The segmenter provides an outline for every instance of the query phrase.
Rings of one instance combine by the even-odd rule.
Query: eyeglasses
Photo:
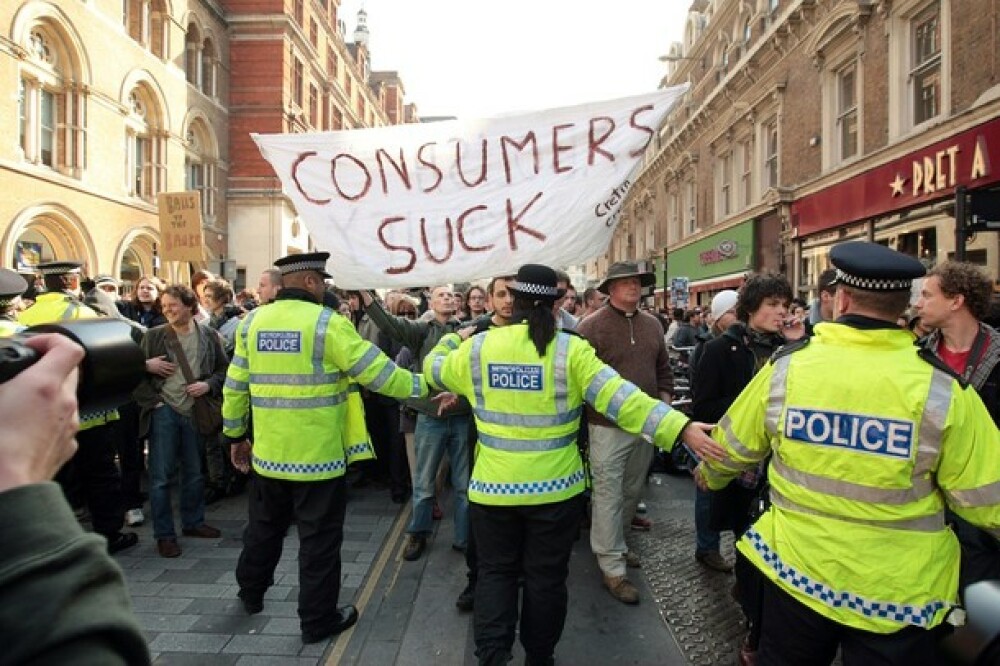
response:
[[[405,317],[416,318],[416,311],[412,310],[401,310],[400,312],[399,310],[399,315]]]

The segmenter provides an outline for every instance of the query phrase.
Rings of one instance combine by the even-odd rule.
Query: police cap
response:
[[[82,262],[70,260],[66,261],[53,261],[38,264],[37,269],[42,275],[54,275],[81,274]]]
[[[540,300],[554,301],[564,296],[566,290],[558,288],[558,277],[556,271],[547,266],[536,264],[525,264],[520,267],[513,283],[509,284],[508,289],[518,295]]]
[[[278,269],[282,276],[301,271],[314,271],[319,273],[328,279],[332,277],[326,270],[326,265],[331,253],[326,252],[313,252],[288,255],[279,259],[274,262],[274,266]]]
[[[835,245],[830,252],[830,261],[837,268],[836,283],[867,291],[902,291],[911,289],[913,279],[926,275],[926,269],[917,259],[876,243],[861,241],[853,241]]]
[[[0,268],[0,301],[9,301],[23,294],[28,289],[28,284],[24,278],[15,271],[5,268]]]

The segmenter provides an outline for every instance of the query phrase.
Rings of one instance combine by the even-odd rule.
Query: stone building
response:
[[[695,0],[690,7],[682,43],[673,43],[661,59],[668,63],[663,85],[690,83],[690,90],[666,122],[628,199],[625,219],[607,255],[588,264],[588,274],[599,275],[607,261],[628,257],[655,262],[661,303],[686,279],[690,302],[706,303],[717,290],[739,285],[746,271],[784,272],[803,297],[815,295],[817,275],[828,266],[828,248],[843,240],[866,239],[886,244],[933,264],[956,254],[956,191],[967,191],[970,204],[992,191],[1000,180],[1000,89],[998,71],[998,5],[990,0]],[[996,232],[977,232],[966,245],[965,257],[997,274],[1000,256]]]

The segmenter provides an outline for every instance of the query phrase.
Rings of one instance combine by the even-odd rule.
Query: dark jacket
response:
[[[698,331],[694,326],[687,322],[681,322],[678,326],[672,341],[672,346],[676,348],[688,347],[692,347],[696,345]]]
[[[980,330],[988,337],[977,365],[971,375],[967,380],[975,389],[987,408],[995,424],[1000,428],[1000,333],[988,325],[980,323]],[[936,330],[918,342],[921,346],[936,354],[940,340],[940,332]]]
[[[165,317],[162,313],[153,310],[145,310],[137,306],[131,301],[118,301],[116,305],[120,313],[125,317],[144,326],[148,329],[168,323]]]
[[[228,367],[229,360],[224,350],[218,333],[205,324],[194,322],[199,334],[199,348],[203,351],[200,366],[191,368],[195,381],[206,381],[210,388],[210,395],[221,397],[222,388]],[[139,437],[145,436],[149,431],[152,411],[161,400],[160,391],[165,379],[157,375],[146,373],[143,379],[132,394],[141,411],[140,416]],[[172,363],[176,363],[176,358],[166,343],[168,324],[149,329],[143,340],[142,347],[147,359],[163,356]],[[178,363],[177,373],[182,372]]]

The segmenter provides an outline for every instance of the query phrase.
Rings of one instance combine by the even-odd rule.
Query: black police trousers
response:
[[[520,638],[529,662],[544,662],[552,656],[564,628],[568,597],[566,583],[570,555],[579,527],[583,498],[579,495],[564,501],[534,506],[494,506],[470,503],[470,517],[478,554],[478,579],[475,590],[474,621],[474,637],[481,662],[497,652],[511,652],[518,620],[518,579],[523,575],[524,582],[521,594]]]
[[[757,664],[771,666],[827,666],[834,660],[839,645],[844,666],[869,666],[873,664],[908,666],[936,666],[943,663],[937,647],[940,639],[947,635],[949,624],[929,630],[911,626],[890,634],[879,634],[846,626],[828,619],[802,604],[762,575],[761,591],[762,601],[761,635]]]
[[[94,531],[110,539],[117,537],[124,524],[124,504],[122,498],[121,477],[115,462],[115,423],[111,423],[80,431],[76,435],[78,450],[56,475],[56,481],[60,483],[69,502],[74,506],[85,505],[89,510]]]
[[[345,477],[319,481],[293,481],[263,477],[252,472],[249,496],[249,522],[244,532],[244,545],[236,568],[236,577],[242,596],[260,599],[273,582],[274,571],[281,557],[283,541],[292,521],[296,522],[300,546],[299,559],[299,590],[298,611],[302,633],[321,632],[337,621],[337,607],[341,578],[341,550],[346,503]]]

